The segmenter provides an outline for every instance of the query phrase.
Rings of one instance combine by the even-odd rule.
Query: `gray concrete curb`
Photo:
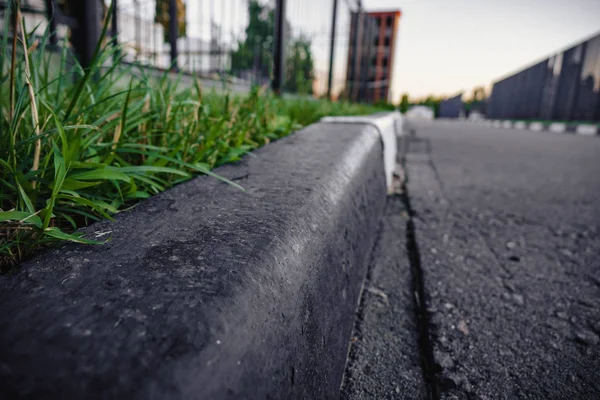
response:
[[[237,164],[220,167],[216,172],[243,185],[245,192],[207,176],[194,178],[144,202],[132,210],[118,215],[116,222],[99,222],[84,230],[89,238],[109,233],[110,242],[95,246],[68,245],[47,252],[28,262],[14,275],[0,277],[0,393],[7,398],[128,399],[338,398],[357,303],[386,198],[386,186],[381,133],[370,123],[317,123],[257,151]]]
[[[475,121],[461,120],[456,120],[444,119],[444,121],[461,122],[489,127],[524,130],[539,131],[546,131],[558,133],[573,133],[584,136],[600,136],[600,127],[593,123],[587,124],[571,124],[554,122],[554,123],[529,122],[521,121],[514,122],[510,121],[494,120],[479,120]]]

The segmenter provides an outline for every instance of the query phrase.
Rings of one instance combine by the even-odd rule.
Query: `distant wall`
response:
[[[591,38],[501,80],[494,83],[487,109],[488,118],[503,119],[530,119],[600,121],[600,34]]]
[[[454,97],[441,101],[439,107],[439,118],[458,118],[463,110],[464,106],[462,99],[462,92],[460,94]]]

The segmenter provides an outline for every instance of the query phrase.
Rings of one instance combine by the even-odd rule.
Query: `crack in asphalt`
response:
[[[427,305],[427,291],[425,287],[424,274],[421,261],[413,217],[417,216],[411,205],[407,182],[410,178],[407,163],[406,156],[410,151],[410,142],[415,141],[424,143],[424,154],[427,158],[427,164],[432,171],[436,182],[439,186],[441,198],[445,207],[441,221],[444,233],[449,236],[452,230],[452,226],[448,226],[448,217],[454,204],[448,197],[439,171],[434,162],[431,141],[427,138],[415,138],[410,139],[404,148],[405,154],[401,154],[405,179],[402,183],[401,197],[408,214],[407,229],[407,240],[406,244],[414,279],[415,300],[419,333],[419,344],[421,355],[423,372],[430,399],[439,400],[445,390],[444,372],[442,366],[437,363],[434,354],[435,333],[431,331],[434,325]],[[489,252],[497,267],[508,275],[508,279],[512,279],[513,274],[500,260],[499,256],[490,245],[483,234],[477,228],[474,233],[485,249]]]
[[[427,307],[427,303],[423,273],[419,248],[416,238],[415,227],[413,219],[413,211],[411,207],[409,195],[406,187],[404,187],[401,197],[408,214],[406,229],[406,247],[413,276],[413,285],[412,290],[414,295],[419,341],[419,351],[421,355],[421,364],[426,385],[429,399],[434,400],[440,399],[440,391],[439,378],[440,368],[435,362],[433,352],[433,345],[431,327],[431,317]]]
[[[421,265],[421,258],[418,243],[416,237],[416,231],[414,220],[415,213],[411,205],[410,197],[407,183],[409,178],[406,166],[406,159],[405,154],[401,154],[401,165],[404,171],[405,180],[402,183],[400,197],[408,215],[406,226],[406,248],[413,277],[412,288],[417,319],[419,351],[421,356],[421,366],[429,400],[439,400],[441,396],[441,391],[440,378],[441,368],[435,361],[433,349],[433,344],[431,315],[427,308],[427,296],[425,287],[423,269]],[[409,152],[410,141],[404,148],[405,152]],[[428,146],[428,156],[430,156],[430,146]]]
[[[409,251],[410,265],[415,280],[418,326],[423,375],[430,393],[437,388],[438,398],[512,397],[527,396],[544,398],[589,393],[600,390],[600,385],[594,380],[593,365],[599,360],[594,355],[600,333],[593,294],[600,285],[600,275],[594,276],[594,225],[572,223],[569,218],[546,218],[543,213],[531,212],[532,205],[507,196],[507,202],[492,197],[506,192],[479,182],[489,171],[470,171],[487,155],[474,155],[462,165],[460,147],[446,151],[444,140],[432,135],[431,139],[426,137],[415,138],[408,152],[401,160],[404,171],[410,181],[403,185],[403,200],[409,213],[406,247]],[[466,321],[472,333],[456,332],[456,318]],[[563,200],[552,191],[549,208]],[[489,163],[503,160],[503,155],[491,152]],[[583,202],[574,189],[574,208]],[[537,200],[547,193],[541,190],[530,197]],[[515,185],[514,192],[520,196],[522,187]],[[530,185],[529,179],[524,179],[517,185]],[[498,182],[504,182],[504,170],[498,177]],[[446,311],[446,304],[452,305],[452,312]],[[431,317],[428,327],[422,322]],[[423,295],[417,289],[423,284]],[[541,379],[542,385],[536,385],[536,379]],[[427,357],[433,348],[433,358]]]

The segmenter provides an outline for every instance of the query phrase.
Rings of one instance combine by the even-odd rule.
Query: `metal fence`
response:
[[[463,93],[461,93],[451,98],[445,99],[440,102],[439,109],[439,113],[438,117],[443,118],[459,118],[464,112],[464,104],[462,99]]]
[[[600,34],[597,35],[566,50],[558,53],[519,72],[494,83],[487,110],[487,117],[498,119],[531,119],[556,120],[600,121]]]
[[[348,57],[365,57],[350,49],[352,38],[350,23],[354,15],[361,15],[367,25],[370,17],[363,12],[360,0],[21,0],[22,10],[28,26],[40,25],[37,32],[43,31],[50,22],[54,42],[67,41],[83,64],[89,61],[109,6],[114,3],[114,13],[107,32],[122,46],[122,61],[164,70],[172,69],[204,78],[217,79],[223,81],[272,86],[279,91],[310,95],[318,97],[348,98],[349,66],[356,63]],[[0,1],[0,10],[6,9],[12,1]]]

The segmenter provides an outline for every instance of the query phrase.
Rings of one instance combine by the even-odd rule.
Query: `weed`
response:
[[[140,65],[127,65],[111,60],[122,52],[113,45],[104,46],[107,24],[105,24],[90,67],[83,70],[64,42],[60,53],[47,51],[48,31],[35,38],[35,28],[28,35],[22,19],[14,18],[12,46],[9,41],[9,23],[5,23],[0,54],[0,268],[6,270],[41,247],[56,241],[95,243],[82,237],[76,230],[98,219],[106,218],[197,174],[206,174],[240,187],[211,172],[213,167],[238,160],[248,152],[328,115],[372,113],[374,107],[309,99],[279,98],[257,88],[244,95],[204,93],[200,82],[195,80],[193,85],[183,85],[168,73],[157,79]],[[5,22],[11,21],[8,11]]]

